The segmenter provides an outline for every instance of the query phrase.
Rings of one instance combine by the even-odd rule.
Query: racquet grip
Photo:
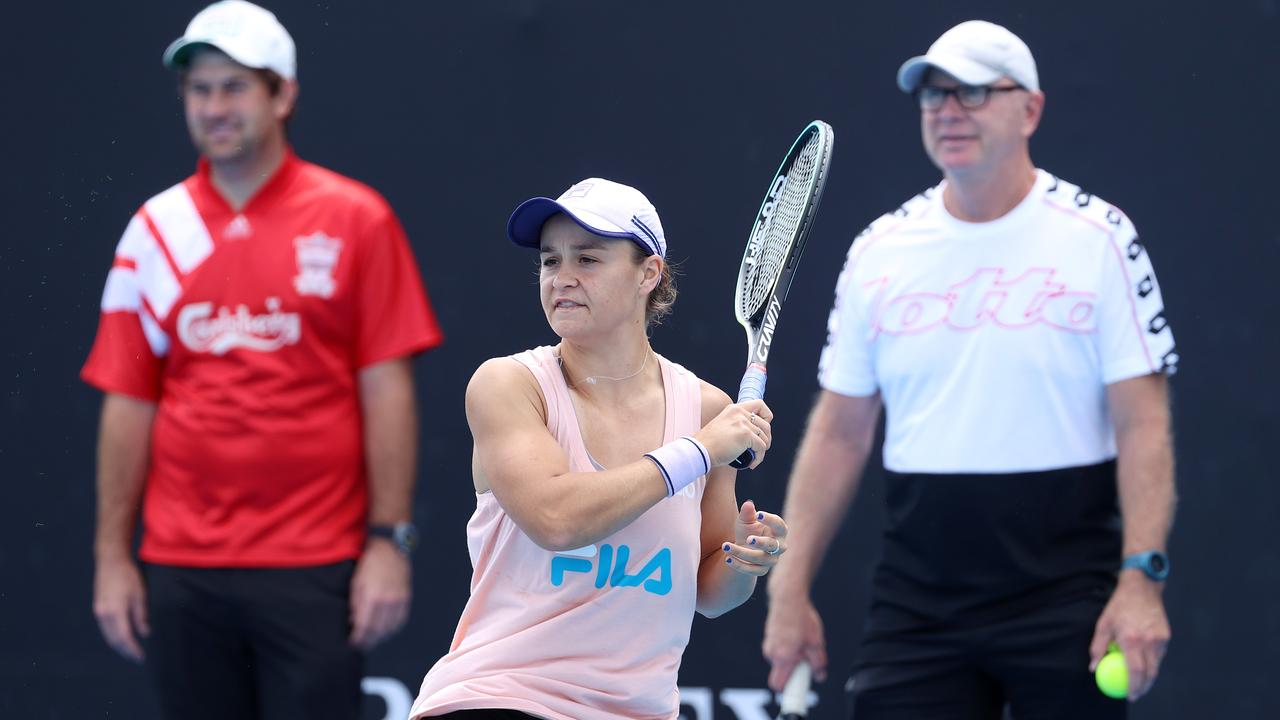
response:
[[[751,363],[745,373],[741,382],[737,402],[741,403],[750,400],[763,399],[767,378],[765,366],[759,363]],[[748,467],[756,459],[756,452],[748,447],[738,458],[730,462],[730,467],[740,469]]]
[[[779,701],[781,717],[784,720],[807,717],[808,712],[808,697],[811,681],[811,668],[807,662],[802,661],[794,669],[783,690]]]
[[[767,378],[765,366],[759,363],[754,363],[749,366],[742,379],[737,399],[738,404],[750,400],[758,400],[764,397]]]

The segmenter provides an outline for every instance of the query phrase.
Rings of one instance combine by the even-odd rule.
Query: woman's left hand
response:
[[[787,524],[780,516],[757,510],[753,502],[749,500],[742,504],[739,515],[735,523],[735,542],[726,542],[721,546],[727,564],[736,571],[750,576],[764,576],[775,566],[786,549]]]

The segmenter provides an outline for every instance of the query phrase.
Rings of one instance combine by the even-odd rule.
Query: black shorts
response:
[[[288,718],[359,720],[364,656],[349,644],[349,591],[354,561],[321,566],[277,569],[194,568],[144,564],[151,635],[145,642],[146,662],[157,689],[164,718],[187,720],[282,720]]]
[[[1090,643],[1095,624],[1113,590],[1122,551],[1114,461],[1092,466],[1042,472],[993,475],[911,475],[888,473],[886,488],[887,520],[882,560],[877,568],[868,619],[851,686],[855,720],[937,719],[942,720],[1000,720],[1007,705],[1018,720],[1125,717],[1127,703],[1103,697],[1088,670]]]

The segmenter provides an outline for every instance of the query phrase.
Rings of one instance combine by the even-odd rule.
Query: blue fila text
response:
[[[627,569],[631,551],[628,545],[621,544],[615,548],[607,543],[600,546],[595,558],[581,556],[586,553],[575,552],[571,555],[559,554],[552,559],[550,568],[551,584],[557,587],[564,585],[566,573],[595,573],[594,583],[596,588],[603,588],[607,584],[611,587],[641,587],[647,592],[658,595],[667,595],[672,588],[671,549],[664,546],[634,574],[628,574]]]

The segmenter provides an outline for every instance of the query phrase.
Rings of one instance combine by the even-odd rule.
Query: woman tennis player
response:
[[[472,568],[471,592],[449,651],[427,674],[409,717],[597,719],[612,718],[672,719],[678,715],[677,673],[695,610],[713,618],[743,603],[785,550],[787,527],[781,517],[756,510],[751,500],[737,506],[731,461],[751,447],[758,467],[770,443],[772,413],[761,400],[732,405],[728,396],[652,350],[646,328],[669,311],[675,296],[662,227],[653,205],[635,188],[592,177],[573,186],[556,200],[536,197],[518,206],[508,223],[508,236],[518,245],[539,250],[540,295],[545,317],[562,342],[485,362],[475,373],[466,392],[466,412],[474,440],[473,473],[478,506],[467,527]]]

